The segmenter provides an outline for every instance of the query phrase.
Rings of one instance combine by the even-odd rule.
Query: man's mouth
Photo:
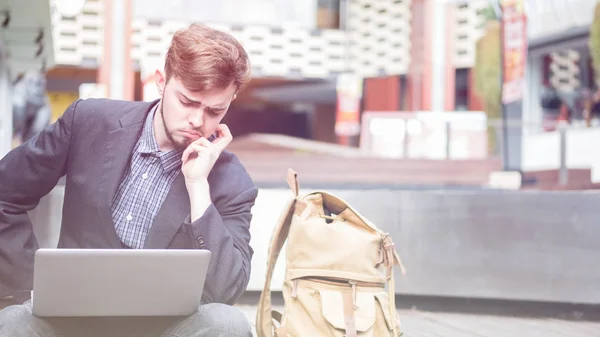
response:
[[[201,134],[197,132],[193,131],[189,131],[183,130],[181,131],[186,137],[191,138],[200,138],[201,136]]]

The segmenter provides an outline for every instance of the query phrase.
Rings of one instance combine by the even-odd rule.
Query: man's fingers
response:
[[[213,143],[218,147],[220,151],[223,151],[232,140],[233,138],[231,133],[230,130],[226,124],[219,124],[216,129],[218,133],[217,139]]]
[[[216,145],[212,143],[206,138],[203,137],[197,140],[197,144],[198,144],[205,147],[210,148],[214,148],[215,146]]]
[[[185,149],[182,155],[182,161],[186,163],[190,155],[196,152],[201,152],[204,147],[203,145],[196,143],[192,143]]]
[[[216,130],[220,132],[221,136],[221,137],[226,138],[232,139],[233,138],[231,133],[230,130],[226,124],[219,124],[216,129]]]

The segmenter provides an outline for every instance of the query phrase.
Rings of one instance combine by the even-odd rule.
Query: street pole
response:
[[[503,171],[508,171],[510,168],[509,159],[508,130],[506,108],[503,98],[504,92],[504,78],[505,74],[504,49],[504,38],[505,36],[503,20],[503,10],[501,4],[501,0],[497,0],[492,3],[496,16],[500,23],[500,79],[499,77],[500,85],[500,104],[502,120],[502,163]]]

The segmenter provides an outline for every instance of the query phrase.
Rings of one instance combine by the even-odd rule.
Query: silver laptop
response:
[[[211,253],[206,250],[104,249],[40,249],[35,252],[32,298],[32,311],[35,316],[45,317],[86,316],[170,316],[189,315],[197,311],[200,304]]]

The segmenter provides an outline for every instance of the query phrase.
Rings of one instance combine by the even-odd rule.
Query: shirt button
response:
[[[144,180],[148,178],[148,174],[146,173],[145,172],[142,176],[142,177]]]
[[[132,219],[132,215],[130,214],[128,215],[127,215],[126,219],[127,221],[131,221]]]
[[[203,245],[205,242],[203,237],[201,236],[197,238],[197,242],[201,245]]]

